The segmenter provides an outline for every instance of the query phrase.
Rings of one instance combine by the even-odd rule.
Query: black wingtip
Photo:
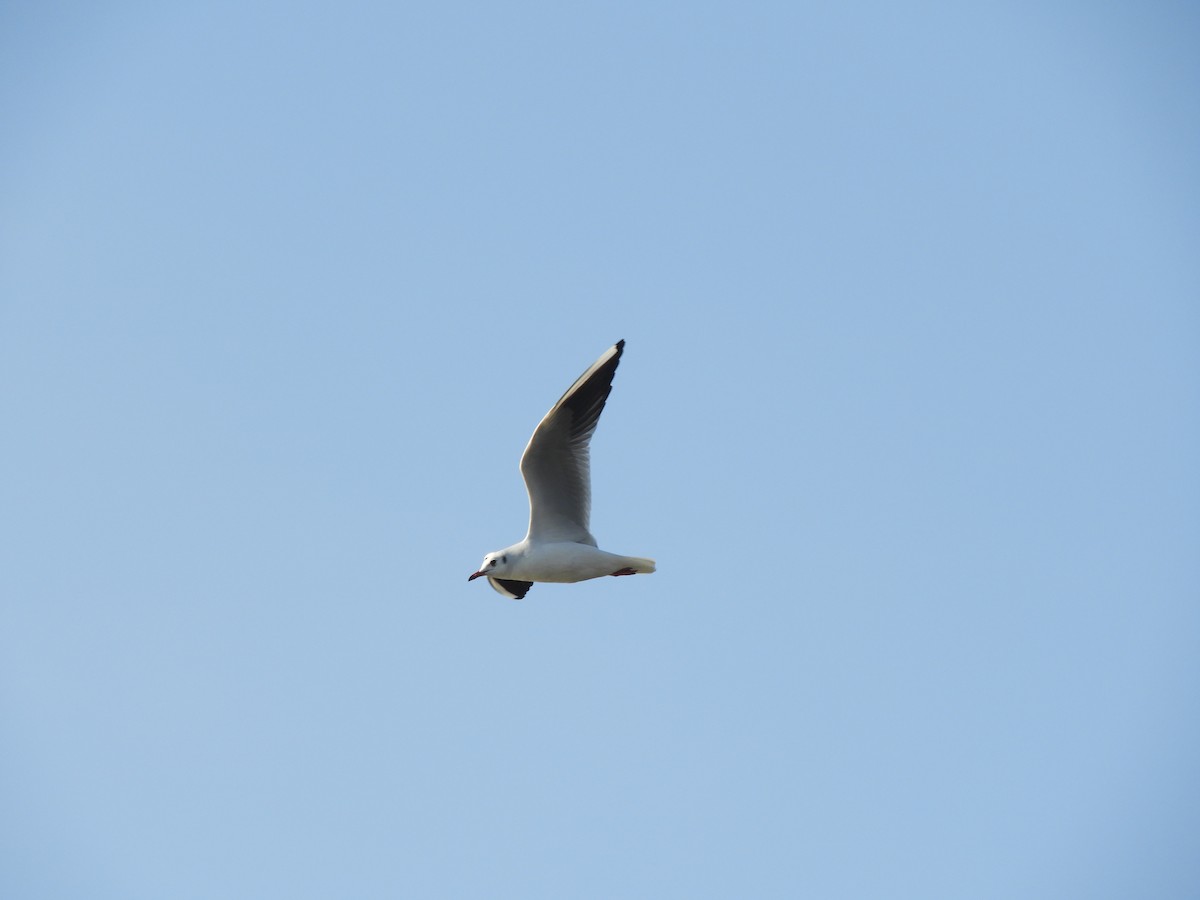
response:
[[[511,595],[513,599],[524,599],[529,590],[532,586],[533,582],[495,578],[494,581],[500,585]]]

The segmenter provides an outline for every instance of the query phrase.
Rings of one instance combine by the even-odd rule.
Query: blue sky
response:
[[[1200,894],[1200,254],[1200,18],[1188,4],[341,4],[214,3],[166,10],[135,3],[10,5],[0,16],[0,512],[0,895],[13,898],[469,897],[1182,898]],[[619,337],[629,342],[593,446],[593,531],[608,550],[658,559],[654,576],[536,587],[519,603],[465,580],[483,554],[522,537],[527,513],[516,461],[534,425],[572,380]]]

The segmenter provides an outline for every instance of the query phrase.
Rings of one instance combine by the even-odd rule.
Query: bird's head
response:
[[[507,553],[502,551],[486,554],[478,570],[471,574],[467,581],[471,581],[481,576],[504,577],[509,569],[509,557]]]

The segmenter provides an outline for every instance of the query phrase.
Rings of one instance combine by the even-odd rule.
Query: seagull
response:
[[[655,572],[655,560],[619,555],[600,550],[589,530],[590,494],[590,442],[607,399],[625,343],[622,339],[598,358],[558,400],[537,426],[519,462],[530,500],[529,532],[522,541],[487,555],[468,581],[484,576],[496,591],[512,599],[523,599],[534,582],[572,583],[604,576],[620,576]]]

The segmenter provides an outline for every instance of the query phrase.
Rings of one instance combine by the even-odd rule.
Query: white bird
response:
[[[573,583],[606,575],[617,576],[655,572],[655,562],[650,559],[617,555],[600,550],[589,530],[590,498],[590,463],[589,444],[608,396],[625,343],[623,339],[609,349],[583,373],[549,411],[536,428],[521,458],[520,467],[530,500],[530,516],[527,537],[510,547],[487,554],[478,570],[469,576],[469,581],[484,575],[495,590],[512,599],[523,599],[534,582]]]

